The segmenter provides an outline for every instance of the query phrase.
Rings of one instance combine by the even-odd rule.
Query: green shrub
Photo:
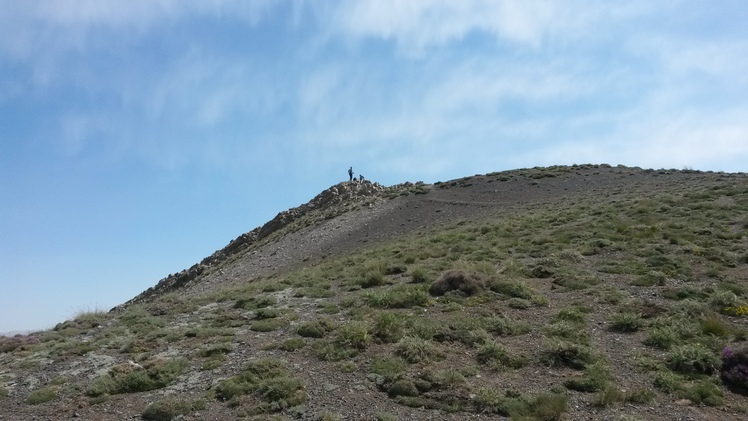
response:
[[[402,338],[404,331],[405,317],[400,313],[385,311],[378,314],[375,319],[373,333],[378,340],[385,343],[392,343],[396,342]]]
[[[709,304],[711,308],[717,311],[723,311],[723,309],[730,307],[737,307],[741,305],[741,302],[737,295],[731,291],[727,290],[716,290],[712,295],[709,300]]]
[[[730,325],[725,322],[719,315],[714,313],[711,313],[706,315],[704,319],[701,320],[701,325],[702,333],[719,337],[728,337],[731,330]]]
[[[565,395],[557,394],[540,394],[534,397],[523,396],[509,397],[505,396],[498,391],[492,388],[479,388],[476,393],[473,401],[477,411],[482,412],[495,413],[516,419],[558,420],[567,409],[568,405],[568,399]]]
[[[561,365],[576,369],[585,369],[587,365],[594,362],[595,358],[589,346],[560,340],[551,341],[541,353],[541,361],[550,366],[554,366]]]
[[[519,309],[526,309],[532,306],[532,304],[529,300],[521,298],[518,298],[514,297],[516,298],[511,298],[507,303],[507,304],[510,308]]]
[[[324,318],[319,320],[302,323],[296,330],[297,334],[303,337],[316,338],[321,338],[334,329],[335,327],[333,322]]]
[[[645,404],[653,401],[655,397],[655,393],[651,390],[647,388],[642,388],[638,389],[635,389],[625,394],[624,401],[633,403],[638,404]]]
[[[584,313],[580,309],[576,307],[568,307],[560,310],[556,316],[556,320],[561,321],[566,321],[576,323],[583,323],[586,321],[586,317]]]
[[[698,344],[686,344],[672,347],[666,357],[668,366],[673,370],[685,374],[699,374],[701,373],[709,375],[713,374],[719,368],[720,362],[718,356],[711,350],[703,345]]]
[[[667,393],[673,393],[683,389],[683,385],[686,383],[686,379],[682,376],[666,369],[663,369],[656,372],[653,379],[653,384],[660,390]]]
[[[584,344],[589,343],[589,334],[587,330],[583,328],[580,328],[579,324],[564,320],[560,320],[546,326],[543,330],[544,334],[549,337],[566,341],[573,343]]]
[[[574,377],[564,382],[565,386],[570,389],[583,392],[590,392],[603,391],[608,385],[612,379],[612,377],[606,365],[601,362],[597,362],[589,365],[586,369],[583,376],[579,377]]]
[[[379,271],[368,271],[364,276],[359,279],[358,284],[363,288],[370,288],[383,285],[385,282],[384,274]]]
[[[409,379],[398,379],[393,382],[387,387],[387,391],[390,396],[405,396],[414,397],[420,394],[413,381]]]
[[[88,388],[86,393],[93,398],[108,394],[117,394],[149,391],[162,388],[172,383],[183,371],[187,364],[185,360],[181,359],[166,360],[155,358],[143,363],[142,368],[126,364],[122,364],[114,367],[106,374],[95,379]]]
[[[565,395],[552,393],[537,395],[530,404],[530,415],[537,420],[559,420],[562,418],[562,414],[566,412],[568,405],[568,397]]]
[[[375,374],[382,376],[387,382],[391,382],[398,378],[407,369],[407,365],[403,359],[396,357],[385,356],[374,358],[371,362],[370,371]]]
[[[342,421],[343,417],[339,414],[329,411],[322,411],[315,419],[315,420],[320,421]]]
[[[312,351],[315,356],[324,361],[340,361],[344,359],[352,357],[358,354],[359,350],[353,349],[341,348],[332,342],[324,339],[318,339],[312,343]]]
[[[651,271],[647,273],[638,277],[633,281],[632,280],[632,285],[637,286],[647,287],[656,286],[662,286],[666,284],[668,277],[665,273],[658,271]]]
[[[648,331],[648,337],[644,341],[645,344],[663,349],[669,349],[673,345],[679,342],[679,335],[671,326],[662,326],[660,327],[654,327]]]
[[[398,420],[397,416],[391,413],[387,412],[379,412],[376,416],[376,421],[396,421]]]
[[[259,320],[276,318],[280,315],[280,311],[276,309],[266,308],[260,308],[255,311],[255,318]]]
[[[367,326],[364,322],[352,321],[343,325],[337,330],[335,338],[335,344],[343,348],[361,350],[365,349],[371,341],[371,337]]]
[[[58,389],[54,387],[44,387],[34,391],[29,394],[25,400],[26,403],[30,405],[36,405],[44,403],[52,400],[56,398],[58,393]]]
[[[207,348],[202,349],[196,352],[196,356],[205,358],[209,358],[224,355],[231,353],[234,349],[233,345],[226,343],[211,346]]]
[[[269,318],[267,319],[261,319],[253,321],[250,325],[249,329],[256,332],[268,332],[276,330],[287,325],[289,321],[279,318]]]
[[[501,344],[493,341],[488,341],[478,348],[477,357],[479,363],[488,365],[493,368],[498,369],[503,367],[516,368],[520,368],[527,365],[528,361],[525,356],[511,356],[508,352]]]
[[[234,308],[239,309],[253,310],[272,306],[276,305],[277,301],[274,297],[262,295],[263,296],[256,296],[246,297],[240,298],[235,301]]]
[[[611,325],[611,330],[618,332],[634,332],[638,330],[642,327],[643,323],[641,314],[627,311],[624,311],[613,314]]]
[[[428,275],[425,269],[421,267],[415,267],[410,270],[410,275],[413,282],[416,283],[420,284],[424,283],[428,281]]]
[[[678,395],[682,398],[688,399],[697,404],[704,404],[710,406],[718,406],[723,404],[723,391],[715,383],[708,379],[702,379],[696,381],[692,384],[684,388]]]
[[[597,407],[603,408],[604,407],[608,407],[625,400],[625,396],[618,388],[613,385],[609,385],[600,391],[593,401],[592,404]]]
[[[500,336],[513,336],[525,334],[531,331],[531,326],[525,322],[514,322],[502,316],[494,316],[484,319],[485,324],[485,328],[487,331]]]
[[[405,336],[396,344],[396,354],[402,357],[409,363],[417,363],[436,358],[441,358],[443,354],[439,348],[434,343],[429,340],[416,337]]]
[[[535,292],[523,281],[511,280],[496,280],[490,284],[490,289],[495,292],[510,297],[528,300],[532,298]]]
[[[429,290],[430,295],[441,296],[450,291],[458,291],[465,295],[473,295],[485,290],[485,280],[482,274],[475,272],[470,272],[460,269],[450,269],[443,273],[431,286]]]
[[[169,421],[182,415],[188,415],[195,411],[201,410],[205,409],[205,402],[201,400],[196,401],[192,401],[170,398],[156,401],[148,405],[142,415],[142,419],[152,421]]]
[[[215,395],[219,400],[227,401],[242,395],[252,394],[263,402],[254,410],[261,413],[275,412],[304,403],[307,399],[303,383],[300,378],[292,377],[290,371],[282,361],[274,358],[265,358],[249,362],[245,368],[240,374],[220,382],[215,389]]]
[[[306,344],[303,339],[299,338],[292,338],[284,341],[277,347],[284,351],[291,352],[303,348]]]
[[[431,298],[428,292],[420,285],[398,285],[383,291],[370,292],[364,295],[364,299],[370,306],[380,308],[409,308],[419,306],[423,307],[428,306],[431,302]]]

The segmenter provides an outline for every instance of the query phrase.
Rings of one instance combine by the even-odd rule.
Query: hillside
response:
[[[373,183],[341,183],[240,237],[193,267],[172,275],[112,311],[82,313],[48,331],[0,339],[0,419],[238,419],[494,419],[498,416],[537,419],[745,419],[748,407],[741,387],[748,385],[748,175],[587,165],[502,171],[427,185],[419,182],[386,187]]]

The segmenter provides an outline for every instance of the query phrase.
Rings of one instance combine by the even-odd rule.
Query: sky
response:
[[[588,163],[733,172],[748,172],[748,1],[636,0],[625,1],[467,0],[244,0],[0,0],[0,332],[45,329],[85,311],[106,310],[130,299],[168,275],[190,267],[234,239],[347,178],[347,169],[385,185],[419,181],[432,182],[517,168]]]

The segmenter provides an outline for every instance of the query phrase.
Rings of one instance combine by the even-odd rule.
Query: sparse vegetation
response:
[[[32,392],[26,397],[25,402],[30,405],[36,405],[44,403],[52,400],[56,398],[58,393],[58,389],[54,387],[43,387]]]
[[[57,409],[62,401],[82,402],[83,419],[105,406],[149,398],[143,419],[199,418],[208,406],[229,418],[263,417],[325,419],[367,418],[389,420],[400,414],[461,418],[463,413],[524,419],[599,418],[641,419],[661,416],[665,407],[676,417],[744,417],[743,396],[748,394],[748,327],[748,290],[743,281],[748,270],[748,189],[744,175],[632,169],[589,164],[566,167],[534,168],[483,175],[438,184],[395,187],[366,199],[301,213],[262,239],[221,260],[208,260],[191,282],[165,293],[159,291],[113,311],[82,311],[49,331],[0,339],[0,400]],[[385,200],[406,200],[394,204],[413,220],[379,221],[396,225],[394,238],[383,233],[346,240],[343,250],[320,254],[307,246],[302,262],[283,262],[284,248],[273,248],[286,233],[310,229],[345,212],[367,212]],[[468,199],[487,201],[532,189],[545,198],[471,213],[469,200],[451,199],[453,194],[490,184],[490,188]],[[308,410],[305,401],[337,395],[340,388],[352,399],[362,392],[378,406],[353,415],[338,407]],[[581,179],[606,178],[605,195],[575,189]],[[252,267],[263,275],[248,275],[245,260],[257,255],[280,268]],[[162,388],[186,394],[136,395]],[[437,225],[428,225],[431,213],[443,217]],[[420,202],[418,194],[426,191],[433,202]],[[565,413],[574,401],[573,415]]]
[[[231,404],[238,405],[237,399],[244,395],[252,394],[256,401],[252,409],[252,413],[261,413],[276,412],[305,402],[307,397],[302,380],[292,376],[285,363],[275,358],[266,358],[249,362],[241,373],[229,379],[223,381],[216,386],[215,393],[217,398],[223,401],[227,401]]]
[[[206,405],[204,401],[200,400],[193,401],[178,399],[164,399],[152,403],[147,406],[142,415],[142,419],[152,421],[169,421],[180,416],[188,415],[196,411],[205,409]]]
[[[91,383],[86,392],[89,396],[94,397],[113,394],[142,392],[162,388],[168,385],[180,375],[187,365],[185,360],[179,359],[167,360],[159,358],[152,358],[142,364],[126,363],[115,366],[104,375],[97,378]]]

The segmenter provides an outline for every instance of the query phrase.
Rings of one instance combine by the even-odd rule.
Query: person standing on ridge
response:
[[[353,180],[353,171],[351,166],[348,171],[349,177],[349,182],[352,182]]]

